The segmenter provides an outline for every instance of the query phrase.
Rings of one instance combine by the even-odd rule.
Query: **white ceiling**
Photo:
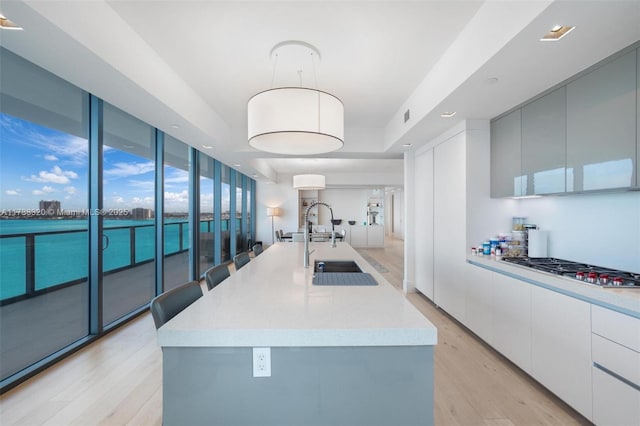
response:
[[[128,1],[124,0],[60,1],[2,1],[1,12],[25,28],[24,32],[2,32],[2,45],[138,117],[234,167],[261,180],[277,180],[278,174],[314,172],[402,171],[402,152],[422,145],[464,119],[490,119],[558,83],[594,63],[640,39],[640,0],[620,1],[329,1]],[[303,85],[319,88],[340,97],[345,106],[345,142],[344,149],[312,159],[279,158],[253,150],[246,141],[246,103],[253,94],[274,86],[297,83],[298,76],[276,68],[270,58],[270,49],[284,40],[299,40],[312,44],[321,52],[321,62],[303,72]],[[557,23],[575,25],[576,29],[559,43],[541,43],[537,39]],[[440,118],[441,111],[458,111],[452,119]],[[405,124],[402,119],[405,109],[411,109],[411,120]],[[486,82],[491,77],[499,78],[496,84]],[[210,150],[202,149],[203,144],[215,146]]]

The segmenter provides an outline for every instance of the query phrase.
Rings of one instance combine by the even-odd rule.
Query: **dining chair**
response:
[[[202,290],[198,281],[192,281],[181,285],[171,290],[165,292],[155,297],[150,304],[150,308],[156,328],[156,330],[174,317],[192,303],[203,295]]]
[[[234,256],[233,260],[236,271],[240,269],[245,265],[250,262],[250,258],[247,252],[243,252]]]
[[[212,267],[207,270],[204,275],[207,286],[210,291],[224,280],[230,276],[229,267],[225,264],[221,264]]]
[[[262,244],[255,244],[252,246],[252,250],[255,256],[259,256],[263,251],[263,249]]]
[[[278,230],[276,230],[275,232],[274,230],[275,240],[275,241],[279,242],[283,241],[282,240],[280,236],[280,234]]]

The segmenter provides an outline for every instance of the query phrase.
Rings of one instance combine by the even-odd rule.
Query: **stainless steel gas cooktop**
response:
[[[541,271],[558,275],[570,277],[584,282],[606,288],[633,288],[640,289],[640,274],[612,269],[576,262],[554,258],[505,257],[503,261],[535,269]]]

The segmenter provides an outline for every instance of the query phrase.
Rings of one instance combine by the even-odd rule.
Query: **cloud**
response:
[[[15,196],[20,196],[20,190],[18,189],[14,189],[10,190],[7,190],[6,189],[5,194]]]
[[[188,207],[189,195],[188,190],[184,190],[180,192],[165,191],[164,194],[165,211],[170,212],[188,212]]]
[[[57,161],[60,159],[54,155],[50,154],[46,154],[44,157],[45,160],[50,161]]]
[[[165,184],[178,183],[188,183],[189,179],[189,177],[188,172],[182,170],[174,169],[173,169],[170,175],[168,172],[166,177],[165,175]]]
[[[117,204],[121,204],[125,202],[124,198],[120,196],[115,195],[112,197],[112,201]]]
[[[64,190],[67,194],[71,195],[75,195],[77,193],[77,189],[76,188],[72,186],[67,186],[69,187],[65,187]]]
[[[155,181],[153,180],[129,180],[128,183],[129,186],[149,191],[153,190],[155,186]]]
[[[186,190],[185,190],[181,192],[171,192],[165,191],[164,196],[165,201],[168,202],[183,202],[187,203],[189,199],[188,191]]]
[[[39,172],[38,176],[32,175],[28,178],[22,178],[25,180],[35,182],[47,183],[66,184],[70,183],[70,179],[76,179],[78,176],[76,172],[70,171],[64,171],[58,166],[54,166],[50,172],[44,171]]]
[[[79,137],[29,123],[18,118],[2,115],[0,118],[0,129],[2,129],[3,137],[7,137],[7,141],[46,151],[45,160],[54,161],[51,157],[63,158],[67,162],[80,165],[85,164],[88,152],[88,143],[87,139]]]
[[[135,163],[124,163],[120,162],[115,164],[113,168],[103,171],[106,176],[124,177],[140,175],[148,173],[154,171],[155,167],[153,162]]]
[[[134,197],[132,200],[132,204],[133,204],[137,207],[143,206],[144,207],[153,207],[154,202],[154,198],[152,197],[146,197],[142,198],[138,197]]]
[[[42,189],[38,190],[33,190],[32,193],[34,195],[42,195],[55,192],[55,190],[53,187],[47,186],[43,186]]]

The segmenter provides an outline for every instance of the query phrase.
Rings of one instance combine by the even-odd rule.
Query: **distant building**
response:
[[[150,219],[153,218],[153,211],[152,209],[142,208],[133,208],[131,211],[131,219],[138,220]]]
[[[61,202],[56,200],[41,200],[39,203],[39,210],[42,212],[46,212],[47,215],[57,215],[60,210],[61,212]]]

